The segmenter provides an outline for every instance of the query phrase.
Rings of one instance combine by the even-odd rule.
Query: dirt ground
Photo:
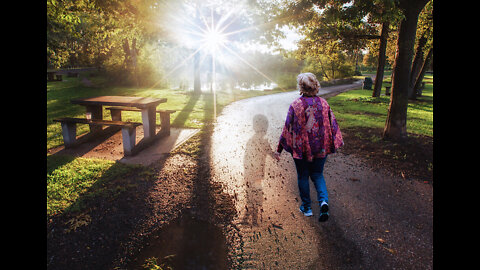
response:
[[[205,153],[207,145],[198,158],[182,153],[182,146],[149,165],[150,173],[146,174],[139,169],[109,183],[109,187],[122,186],[131,186],[120,195],[112,198],[96,197],[87,201],[87,210],[79,213],[57,215],[47,220],[47,269],[144,269],[133,260],[149,242],[149,238],[173,221],[186,216],[190,218],[214,224],[222,231],[226,243],[234,242],[237,237],[231,221],[235,213],[231,198],[222,193],[222,187],[209,181],[209,160]],[[229,269],[226,255],[216,269]],[[208,141],[205,136],[195,135],[197,140]]]
[[[109,183],[109,187],[122,186],[129,186],[121,195],[107,198],[98,196],[88,200],[86,210],[80,213],[58,215],[47,220],[47,269],[142,269],[136,259],[141,252],[150,245],[152,237],[180,218],[185,217],[215,225],[222,233],[224,239],[216,240],[218,246],[226,247],[226,254],[212,254],[211,269],[231,269],[238,266],[239,258],[235,257],[239,250],[243,250],[243,241],[238,224],[233,221],[239,217],[235,207],[235,197],[224,192],[222,185],[211,180],[210,140],[213,129],[211,124],[207,124],[204,132],[193,136],[192,140],[199,140],[202,146],[201,154],[197,156],[185,153],[181,148],[187,145],[178,146],[172,153],[163,155],[149,165],[150,173],[146,174],[139,169]],[[377,144],[365,139],[382,131],[377,130],[358,130],[344,130],[345,147],[341,149],[337,159],[350,155],[360,158],[373,170],[388,174],[400,174],[402,178],[432,184],[432,143],[430,138],[412,137],[406,144],[400,145],[391,143]],[[349,256],[351,248],[346,242],[344,249]],[[274,229],[281,226],[273,223],[268,229]],[[360,259],[352,256],[353,263]],[[353,182],[361,179],[346,179]],[[426,225],[425,231],[430,232]]]
[[[210,181],[209,158],[204,150],[202,156],[196,159],[177,151],[151,165],[152,173],[148,178],[131,173],[111,185],[125,185],[137,183],[136,188],[127,190],[123,195],[113,200],[101,197],[89,202],[89,207],[87,211],[73,215],[69,214],[57,216],[47,221],[47,269],[112,269],[116,267],[127,269],[140,250],[148,243],[149,238],[173,221],[183,215],[215,224],[222,230],[228,249],[231,253],[241,245],[241,240],[238,227],[232,222],[237,213],[233,204],[234,198],[222,192],[222,187],[217,183]],[[406,176],[423,176],[419,179],[430,181],[431,173],[419,162],[412,160],[407,166],[403,160],[393,160],[379,154],[372,154],[365,160],[373,167],[383,171],[392,171],[391,168],[401,168]],[[375,149],[373,145],[365,146],[364,142],[346,132],[345,140],[350,147],[342,149],[342,152],[360,156],[367,146],[370,153],[382,153],[383,149]],[[70,225],[72,220],[79,221],[85,217],[89,217],[89,225],[72,230]],[[418,156],[432,154],[427,147],[417,152]],[[228,257],[223,269],[231,269],[233,258]],[[359,179],[349,179],[354,182]]]
[[[369,138],[381,138],[383,130],[381,129],[351,128],[342,130],[343,139],[348,142],[341,150],[342,153],[355,155],[365,160],[371,167],[391,175],[399,175],[405,179],[415,179],[418,181],[433,183],[433,139],[428,137],[410,134],[403,144],[382,140],[379,142],[373,141]]]

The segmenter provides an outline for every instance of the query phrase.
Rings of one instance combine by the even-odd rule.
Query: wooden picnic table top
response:
[[[75,99],[71,100],[72,104],[84,105],[85,106],[90,105],[113,106],[124,106],[142,108],[146,108],[152,106],[156,107],[158,104],[166,102],[168,99],[164,98],[138,97],[124,96],[98,96],[94,97]]]

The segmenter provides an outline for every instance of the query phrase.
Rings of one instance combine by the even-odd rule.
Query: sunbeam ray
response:
[[[200,63],[203,63],[208,56],[212,61],[209,68],[211,73],[211,82],[212,92],[215,93],[217,64],[222,71],[229,68],[233,68],[235,62],[244,64],[255,71],[269,82],[276,84],[276,82],[255,66],[238,54],[231,46],[226,46],[232,42],[236,43],[234,35],[260,29],[276,27],[283,24],[296,15],[289,16],[267,22],[241,27],[243,23],[239,22],[244,10],[238,7],[234,8],[230,8],[227,12],[219,12],[215,6],[210,6],[203,9],[199,9],[195,7],[183,13],[187,16],[169,16],[174,23],[166,27],[169,28],[173,38],[178,43],[195,51],[189,55],[180,62],[166,72],[165,77],[172,75],[175,71],[184,66],[197,54],[201,52],[201,56]],[[231,57],[226,57],[224,53],[228,53]],[[153,87],[158,85],[159,81]]]
[[[262,72],[257,68],[251,64],[246,60],[242,58],[242,57],[232,50],[226,46],[222,44],[222,46],[226,49],[231,53],[234,55],[241,61],[253,69],[265,78],[271,82],[276,84],[276,82],[272,80],[272,79]],[[286,91],[284,88],[280,87],[282,90]]]
[[[201,46],[196,50],[188,56],[180,63],[165,74],[165,77],[167,77],[179,68],[186,64],[188,60],[190,60],[193,56],[201,51],[206,45],[205,44]],[[149,88],[150,89],[152,89],[162,81],[164,79],[160,79]],[[205,59],[205,55],[201,60],[201,62]]]

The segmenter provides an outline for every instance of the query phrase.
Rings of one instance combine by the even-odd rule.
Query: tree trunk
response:
[[[194,93],[199,94],[201,91],[200,72],[200,66],[199,68],[200,60],[200,52],[197,52],[194,56]]]
[[[386,51],[388,34],[389,24],[388,22],[384,22],[382,25],[381,35],[380,40],[380,44],[378,60],[377,71],[375,81],[374,89],[372,95],[372,97],[379,97],[381,93],[381,89],[383,80],[385,64],[386,60]]]
[[[123,49],[125,54],[124,61],[124,65],[125,69],[129,70],[130,56],[130,52],[129,43],[127,38],[125,38],[124,41],[123,45]]]
[[[332,78],[332,80],[335,80],[335,64],[333,60],[331,63]]]
[[[423,35],[419,40],[417,48],[413,62],[409,81],[409,86],[408,93],[409,99],[416,99],[416,95],[415,91],[413,91],[416,80],[424,61],[424,55],[423,50],[427,40]]]
[[[355,74],[356,76],[359,72],[359,63],[358,65],[359,59],[359,50],[358,47],[355,51]]]
[[[137,68],[137,58],[139,50],[137,48],[136,43],[136,39],[135,37],[132,41],[132,45],[130,57],[131,59],[131,66],[133,74],[134,80],[135,80],[135,84],[138,88],[139,84],[139,82]]]
[[[390,103],[383,135],[383,139],[401,140],[407,137],[407,131],[406,127],[407,119],[408,93],[408,89],[411,69],[418,17],[421,10],[429,0],[413,1],[404,1],[400,2],[400,8],[404,10],[404,19],[401,21],[397,43],[397,51],[394,70],[394,77],[392,83],[392,92],[390,98]]]
[[[323,77],[324,75],[327,81],[329,80],[329,78],[327,74],[324,69],[324,66],[319,56],[318,59],[318,60],[320,64],[323,74]]]
[[[420,87],[424,77],[424,75],[431,61],[431,60],[433,53],[433,48],[430,48],[428,52],[424,62],[421,70],[416,80],[413,91],[416,95],[416,96],[420,96],[422,95],[422,91],[421,87]]]
[[[130,48],[129,43],[129,42],[127,38],[125,38],[124,41],[123,45],[123,49],[125,54],[124,63],[125,69],[127,73],[127,79],[128,83],[132,83],[132,79],[134,81],[136,86],[140,85],[139,84],[138,82],[137,65],[137,58],[139,50],[137,49],[136,45],[136,41],[135,37],[132,41],[132,45]]]

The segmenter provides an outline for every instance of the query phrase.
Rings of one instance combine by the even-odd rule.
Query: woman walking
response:
[[[297,86],[302,96],[292,102],[289,108],[284,127],[280,137],[275,158],[279,161],[282,150],[291,153],[295,163],[297,174],[297,178],[300,195],[302,202],[300,209],[305,216],[312,216],[309,182],[310,177],[317,192],[317,197],[320,208],[319,222],[327,221],[329,216],[328,194],[323,172],[324,165],[328,154],[335,153],[337,149],[344,145],[341,133],[333,113],[327,101],[317,95],[320,88],[320,84],[313,73],[302,73],[297,76]]]

